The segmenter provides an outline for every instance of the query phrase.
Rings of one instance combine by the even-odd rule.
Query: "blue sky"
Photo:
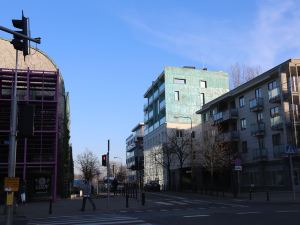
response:
[[[165,66],[175,66],[192,65],[200,68],[205,66],[212,70],[222,70],[228,72],[231,65],[237,62],[248,65],[260,66],[265,70],[274,66],[289,58],[300,57],[300,2],[295,0],[245,1],[236,0],[218,1],[209,0],[197,1],[138,0],[134,1],[125,0],[113,1],[60,1],[56,0],[46,1],[16,1],[1,0],[0,25],[11,28],[11,19],[20,18],[22,8],[26,16],[30,18],[32,37],[42,37],[42,44],[38,46],[54,60],[60,69],[65,81],[66,90],[70,92],[71,122],[71,139],[75,156],[87,148],[100,156],[107,151],[107,139],[111,139],[111,157],[121,157],[125,163],[125,140],[134,126],[143,119],[143,93]],[[10,35],[0,32],[1,37],[10,38]]]

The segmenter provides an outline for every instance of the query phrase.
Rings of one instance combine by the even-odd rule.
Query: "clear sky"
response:
[[[195,1],[187,0],[182,1],[154,0],[118,0],[103,1],[97,0],[64,0],[38,1],[2,0],[0,10],[0,25],[12,28],[11,19],[21,18],[21,9],[30,20],[32,37],[42,37],[42,44],[37,46],[52,58],[60,69],[65,81],[66,90],[70,92],[71,122],[71,140],[75,156],[87,148],[100,156],[107,151],[107,139],[111,139],[111,157],[122,157],[125,164],[125,139],[130,135],[131,129],[143,119],[143,94],[152,82],[162,71],[164,66],[180,66],[189,65],[199,67],[205,66],[212,70],[228,71],[231,65],[237,62],[248,65],[259,66],[266,70],[290,58],[300,58],[300,2],[295,0],[228,0],[224,1],[208,0]],[[12,38],[0,30],[0,37]]]

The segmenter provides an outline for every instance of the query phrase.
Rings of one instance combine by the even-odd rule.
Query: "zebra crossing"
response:
[[[150,223],[148,223],[136,217],[132,217],[115,215],[78,215],[74,216],[61,216],[57,217],[39,218],[33,219],[26,224],[31,225],[71,225],[69,224],[76,225],[82,225],[80,224],[87,225],[116,225],[120,224],[121,225],[125,224],[136,225],[153,225]]]
[[[199,205],[199,204],[217,208],[238,207],[248,207],[246,206],[241,204],[231,203],[226,203],[210,201],[202,200],[198,199],[190,200],[192,199],[187,199],[181,198],[183,199],[175,199],[177,200],[171,199],[161,199],[158,201],[153,201],[155,204],[163,206],[182,206],[195,205]]]

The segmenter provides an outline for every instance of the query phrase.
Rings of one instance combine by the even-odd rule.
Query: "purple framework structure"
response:
[[[59,71],[41,71],[40,70],[18,70],[18,84],[17,86],[18,106],[25,104],[30,104],[34,106],[34,136],[30,138],[17,138],[16,169],[16,176],[26,181],[29,197],[47,197],[51,195],[55,199],[57,195],[57,187],[58,183],[57,179],[58,167],[58,148],[59,134],[58,125],[59,121],[60,91],[63,84],[60,80]],[[3,184],[3,178],[7,176],[8,161],[10,121],[11,95],[14,73],[14,69],[8,69],[0,68],[0,189]]]

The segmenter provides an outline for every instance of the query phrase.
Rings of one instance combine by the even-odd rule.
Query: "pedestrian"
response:
[[[91,185],[88,180],[85,180],[82,188],[83,196],[82,206],[81,211],[85,211],[85,206],[87,198],[88,199],[93,208],[94,212],[96,209],[96,207],[91,197],[92,188]]]
[[[22,204],[26,204],[26,183],[24,180],[20,182],[20,188],[19,190],[21,202]]]

